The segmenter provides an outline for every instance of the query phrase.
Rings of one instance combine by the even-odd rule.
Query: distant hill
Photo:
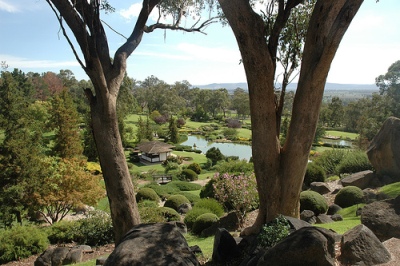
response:
[[[325,87],[325,90],[331,90],[358,91],[379,91],[378,86],[377,88],[375,84],[345,84],[331,83],[327,83]],[[247,83],[243,82],[244,83],[215,83],[204,85],[193,85],[193,87],[197,87],[201,89],[216,89],[225,88],[229,91],[233,91],[237,88],[241,88],[247,90],[248,90],[248,88]],[[292,83],[288,85],[288,90],[293,90],[297,87],[297,83]]]

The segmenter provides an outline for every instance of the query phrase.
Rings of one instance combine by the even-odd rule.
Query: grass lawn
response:
[[[238,137],[246,138],[247,139],[251,139],[252,133],[251,135],[251,130],[245,128],[242,128],[238,129]]]
[[[209,237],[205,238],[199,237],[188,233],[183,236],[185,237],[187,241],[189,246],[191,246],[198,245],[201,249],[205,258],[211,259],[213,251],[214,237],[214,236]]]
[[[326,131],[325,135],[327,135],[336,137],[340,137],[342,139],[356,140],[356,139],[359,135],[356,133],[352,133],[340,131]]]
[[[379,190],[380,193],[384,193],[385,194],[391,198],[395,198],[400,195],[400,182],[395,182],[397,183],[394,183],[381,187]]]

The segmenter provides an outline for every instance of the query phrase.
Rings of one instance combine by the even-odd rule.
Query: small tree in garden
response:
[[[231,175],[227,173],[221,175],[220,173],[216,173],[213,178],[214,182],[213,185],[215,198],[229,209],[233,209],[235,210],[241,224],[243,224],[247,212],[257,208],[259,204],[259,200],[257,190],[257,186],[255,177],[254,173],[247,175],[243,174],[237,175]]]
[[[223,160],[224,158],[224,156],[218,148],[212,147],[206,153],[206,157],[212,161],[212,165],[214,165],[219,161]]]

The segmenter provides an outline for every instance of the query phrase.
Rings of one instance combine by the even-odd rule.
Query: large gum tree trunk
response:
[[[281,148],[277,134],[277,108],[274,92],[274,79],[276,67],[276,41],[276,36],[271,35],[268,44],[265,32],[264,23],[258,14],[254,13],[248,1],[238,0],[219,0],[222,9],[235,35],[242,57],[248,83],[251,113],[254,169],[256,176],[260,201],[260,207],[258,216],[253,226],[244,230],[242,235],[257,233],[264,224],[281,214],[295,217],[299,217],[299,198],[310,151],[316,128],[326,79],[330,66],[341,40],[349,25],[362,3],[362,0],[319,0],[316,4],[310,22],[305,45],[298,85],[293,106],[291,122],[285,144]],[[286,22],[284,14],[276,23],[272,34],[279,32]],[[296,5],[302,1],[288,0],[285,8]]]

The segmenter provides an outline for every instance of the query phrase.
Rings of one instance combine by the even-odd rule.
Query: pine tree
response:
[[[176,119],[172,117],[170,118],[169,127],[168,136],[168,140],[173,143],[178,143],[179,141],[179,131],[177,125]]]

